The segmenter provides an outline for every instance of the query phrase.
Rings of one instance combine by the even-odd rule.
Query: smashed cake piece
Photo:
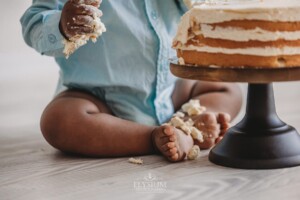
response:
[[[185,125],[179,127],[185,134],[190,135],[191,133],[191,128],[189,126]]]
[[[189,116],[194,116],[199,115],[206,111],[205,107],[192,107],[188,109],[187,112]]]
[[[170,122],[171,125],[177,128],[186,124],[184,123],[186,122],[182,121],[184,120],[178,117],[173,117]]]
[[[173,113],[173,117],[177,117],[182,118],[186,115],[182,112],[179,111],[177,112],[174,114]]]
[[[185,65],[185,62],[183,58],[181,57],[179,57],[178,60],[178,64],[181,65]]]
[[[103,32],[106,32],[106,28],[104,24],[102,23],[100,18],[95,15],[93,17],[93,21],[92,25],[94,30],[94,32],[92,33],[81,35],[77,35],[73,37],[69,38],[69,40],[65,39],[63,42],[63,43],[65,46],[63,52],[66,58],[67,58],[72,54],[80,47],[84,45],[90,40],[91,40],[95,43],[96,42],[98,37],[102,35]]]
[[[195,100],[191,99],[190,101],[186,103],[182,106],[182,110],[188,114],[190,116],[198,115],[201,114],[206,111],[206,108],[200,105],[200,101],[199,100]]]
[[[174,128],[178,128],[182,130],[185,134],[189,135],[191,134],[191,130],[189,124],[187,124],[191,122],[185,123],[187,122],[183,122],[185,121],[179,117],[173,117],[170,121],[169,125],[170,123],[170,125],[176,127]]]
[[[185,124],[188,126],[194,126],[194,122],[190,117],[186,122],[185,120]]]
[[[187,156],[187,157],[189,160],[193,160],[197,159],[200,155],[200,149],[198,145],[194,145],[189,152]]]
[[[181,129],[184,133],[188,135],[192,134],[193,139],[196,139],[200,141],[203,141],[203,136],[201,131],[197,129],[194,125],[194,121],[190,118],[187,119],[189,120],[184,121],[185,114],[183,113],[184,112],[185,112],[189,115],[187,116],[195,116],[205,112],[206,109],[207,108],[200,105],[200,101],[198,100],[193,100],[193,99],[186,103],[181,107],[182,111],[184,111],[182,112],[179,111],[174,114],[169,123],[165,123],[168,125],[175,126],[173,127]]]
[[[194,127],[191,127],[191,135],[194,140],[197,140],[201,142],[204,142],[204,140],[202,132],[198,129]]]
[[[128,161],[129,163],[141,165],[143,164],[143,160],[139,158],[132,158],[134,157],[128,159]]]

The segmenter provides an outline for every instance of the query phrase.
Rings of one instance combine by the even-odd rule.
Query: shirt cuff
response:
[[[63,56],[63,50],[64,46],[63,42],[64,38],[60,31],[59,26],[59,24],[61,16],[61,11],[51,11],[51,13],[45,16],[43,21],[43,25],[42,29],[43,33],[43,40],[42,44],[44,48],[42,48],[43,50],[42,54],[44,54],[54,56]]]

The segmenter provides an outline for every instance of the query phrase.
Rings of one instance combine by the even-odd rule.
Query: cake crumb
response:
[[[187,156],[187,157],[189,160],[193,160],[197,159],[200,155],[200,149],[198,145],[194,145],[189,152]]]
[[[221,66],[213,65],[209,65],[209,67],[214,68],[223,68]]]
[[[186,115],[182,112],[179,111],[177,112],[174,114],[173,113],[173,117],[177,117],[182,118]]]
[[[178,60],[178,63],[181,65],[185,65],[185,61],[181,56]]]
[[[192,127],[191,130],[191,134],[192,138],[201,142],[201,143],[205,141],[204,140],[202,132],[198,129],[194,127]]]
[[[194,126],[194,121],[190,118],[184,123],[188,126]]]
[[[196,139],[200,141],[201,143],[203,140],[203,136],[201,131],[197,129],[194,125],[194,121],[190,118],[187,119],[189,120],[184,121],[184,117],[187,115],[185,113],[178,111],[173,116],[170,121],[167,125],[170,125],[180,129],[187,135],[191,135],[192,134],[193,139]],[[188,116],[193,116],[198,115],[202,113],[206,110],[206,108],[200,105],[200,101],[198,100],[190,100],[189,102],[184,104],[181,108],[182,110],[188,114]]]
[[[186,102],[182,107],[182,110],[187,113],[188,113],[189,116],[198,115],[203,113],[204,111],[205,113],[206,108],[200,105],[200,101],[198,100],[192,100],[194,99],[190,100],[187,104]]]
[[[185,124],[183,120],[184,119],[182,119],[178,117],[173,117],[170,122],[172,123],[170,124],[176,128],[178,128],[185,125]]]
[[[174,128],[178,128],[182,130],[186,135],[190,135],[191,133],[191,128],[190,130],[191,125],[190,127],[185,121],[184,123],[184,120],[179,117],[176,116],[174,117],[170,120],[170,125],[176,127]]]
[[[134,158],[132,157],[128,159],[129,164],[130,163],[142,165],[143,164],[143,160],[139,158]]]
[[[186,135],[190,135],[191,133],[191,127],[185,124],[179,127]]]

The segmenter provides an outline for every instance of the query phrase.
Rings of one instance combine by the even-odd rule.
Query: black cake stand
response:
[[[248,82],[248,95],[247,100],[246,113],[242,121],[228,130],[224,137],[209,153],[209,160],[215,164],[230,167],[246,169],[269,169],[291,167],[300,165],[300,136],[296,130],[279,119],[277,115],[275,106],[272,82],[293,81],[300,80],[300,67],[290,68],[277,68],[269,69],[247,68],[216,68],[205,66],[201,66],[197,67],[188,65],[179,65],[177,59],[173,59],[170,68],[173,74],[181,78],[208,81],[231,82]]]

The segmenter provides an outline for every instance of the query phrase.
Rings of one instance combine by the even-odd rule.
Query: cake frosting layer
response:
[[[214,27],[227,27],[238,28],[246,30],[250,30],[253,29],[258,28],[269,31],[300,31],[300,21],[296,22],[278,22],[268,21],[250,20],[231,20],[233,21],[217,23],[211,24],[210,25]]]
[[[300,59],[300,55],[276,56],[272,56],[266,57],[251,55],[230,54],[214,53],[209,53],[193,51],[178,51],[178,57],[182,59],[186,64],[190,64],[199,66],[203,65],[204,66],[209,66],[213,65],[223,67],[261,67],[265,68],[284,67],[299,67]]]
[[[177,34],[173,42],[173,48],[177,49],[178,57],[180,57],[183,63],[199,65],[236,66],[281,67],[300,65],[300,0],[207,0],[199,3],[195,3],[192,7],[182,18],[178,28]]]
[[[300,30],[298,31],[270,31],[264,30],[258,27],[254,29],[249,30],[245,30],[241,28],[236,28],[228,27],[226,28],[217,26],[213,26],[206,24],[200,24],[201,30],[194,32],[194,34],[198,35],[202,35],[207,38],[212,38],[228,40],[235,41],[248,41],[252,40],[265,41],[275,41],[280,39],[289,40],[299,40],[300,38]]]
[[[189,31],[191,27],[199,25],[207,24],[207,25],[231,21],[252,20],[275,22],[300,22],[300,0],[279,0],[247,1],[243,1],[234,1],[234,3],[228,3],[229,1],[215,1],[218,3],[202,3],[194,7],[190,10],[183,16],[180,24],[179,25],[177,34],[174,40],[185,44],[189,37]],[[295,38],[295,33],[292,37],[289,33],[288,39],[289,37]],[[210,31],[208,27],[206,27],[206,31]],[[237,41],[240,37],[235,38]]]
[[[233,54],[250,55],[269,56],[291,55],[300,55],[300,47],[287,47],[277,48],[273,47],[255,48],[238,48],[232,49],[219,47],[203,46],[198,46],[190,45],[188,46],[182,47],[181,50],[196,51],[201,52],[214,53]]]
[[[194,18],[197,22],[202,23],[218,23],[226,21],[239,20],[255,20],[276,21],[291,22],[300,21],[300,5],[299,0],[246,0],[234,1],[216,0],[209,3],[206,1],[195,6],[189,11],[189,15]]]
[[[204,46],[219,47],[232,49],[237,48],[257,48],[274,47],[278,48],[287,47],[300,47],[300,40],[295,40],[291,41],[281,40],[262,42],[263,41],[256,41],[242,42],[234,41],[219,39],[204,38],[203,36],[199,35],[192,38],[190,39],[185,46],[188,47],[189,45],[200,46]]]

